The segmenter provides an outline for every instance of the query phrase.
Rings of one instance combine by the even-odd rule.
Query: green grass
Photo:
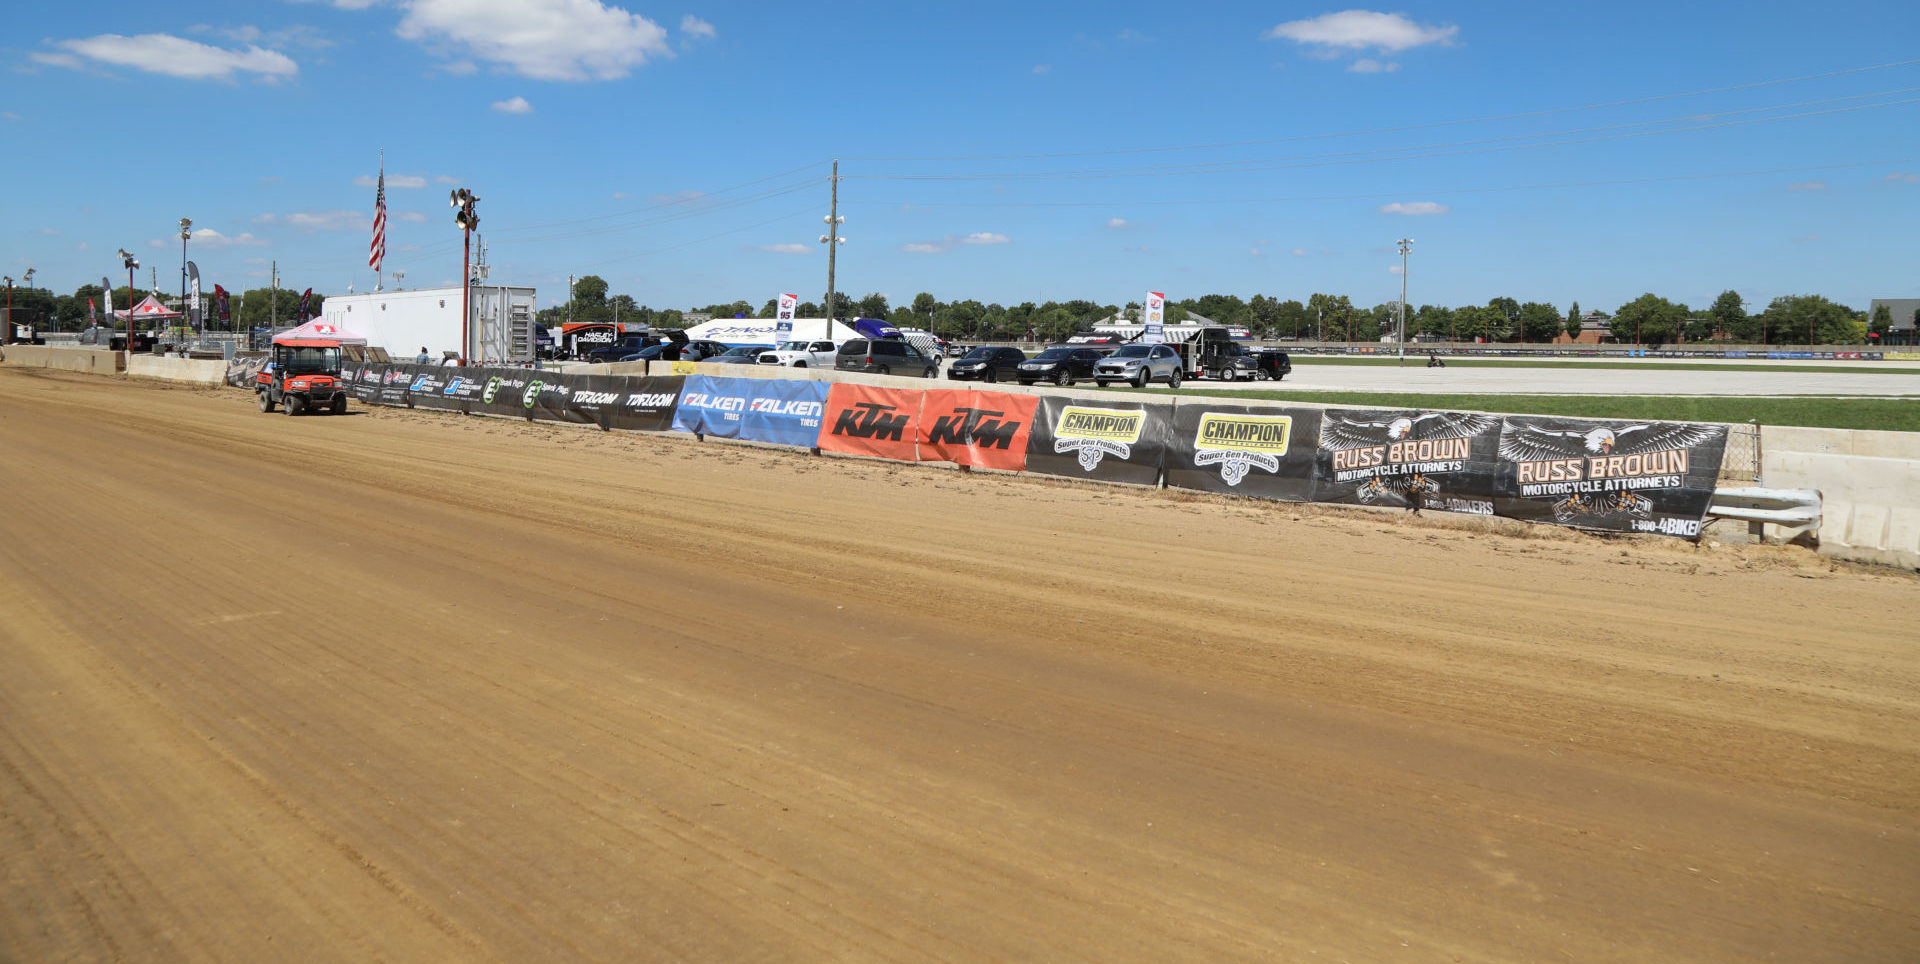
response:
[[[1735,361],[1724,363],[1702,363],[1674,362],[1652,359],[1642,362],[1618,361],[1582,361],[1570,359],[1507,359],[1461,358],[1450,356],[1445,360],[1448,367],[1530,368],[1569,367],[1581,369],[1600,369],[1682,371],[1875,374],[1920,374],[1920,368],[1884,363],[1864,363],[1858,366],[1820,365],[1789,365],[1774,363],[1747,363]],[[1389,365],[1398,362],[1397,356],[1356,357],[1292,355],[1291,360],[1294,365],[1335,365],[1358,366]],[[1407,365],[1425,365],[1425,355],[1407,355]]]
[[[1468,410],[1507,414],[1532,414],[1576,417],[1740,423],[1755,420],[1764,425],[1896,431],[1920,431],[1920,399],[1779,398],[1510,395],[1369,393],[1363,392],[1223,391],[1184,390],[1174,394],[1216,397],[1223,400],[1254,399],[1410,409]],[[1152,389],[1154,394],[1170,394],[1165,389]]]

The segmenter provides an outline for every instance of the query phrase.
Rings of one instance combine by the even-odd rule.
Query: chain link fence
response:
[[[1760,426],[1756,423],[1738,423],[1729,425],[1726,447],[1717,485],[1752,486],[1760,483],[1762,457],[1760,433]]]

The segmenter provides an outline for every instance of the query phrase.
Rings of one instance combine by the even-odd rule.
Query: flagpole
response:
[[[379,154],[379,192],[377,196],[377,205],[384,207],[383,189],[384,183],[384,148],[381,148]],[[376,292],[383,291],[383,264],[384,246],[382,242],[382,256],[379,263],[376,263]],[[384,232],[384,223],[380,229]]]

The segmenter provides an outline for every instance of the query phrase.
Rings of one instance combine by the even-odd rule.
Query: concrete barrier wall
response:
[[[1771,488],[1808,488],[1822,492],[1822,523],[1818,532],[1819,552],[1837,558],[1920,569],[1920,433],[1762,426],[1762,485]]]
[[[184,383],[207,386],[224,385],[227,366],[224,360],[207,360],[148,355],[133,355],[128,363],[127,374],[131,377]]]
[[[49,346],[11,345],[0,349],[0,363],[12,366],[45,368],[94,374],[115,374],[124,369],[124,353],[106,350]]]

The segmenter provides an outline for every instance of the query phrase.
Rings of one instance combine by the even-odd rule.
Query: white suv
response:
[[[833,369],[838,348],[833,342],[825,340],[806,341],[797,340],[784,343],[772,350],[761,353],[757,363],[801,368],[814,367]]]
[[[1142,389],[1151,381],[1165,381],[1171,388],[1178,388],[1182,381],[1184,364],[1178,354],[1166,344],[1126,344],[1094,366],[1095,383],[1104,388],[1111,381],[1124,381]]]

